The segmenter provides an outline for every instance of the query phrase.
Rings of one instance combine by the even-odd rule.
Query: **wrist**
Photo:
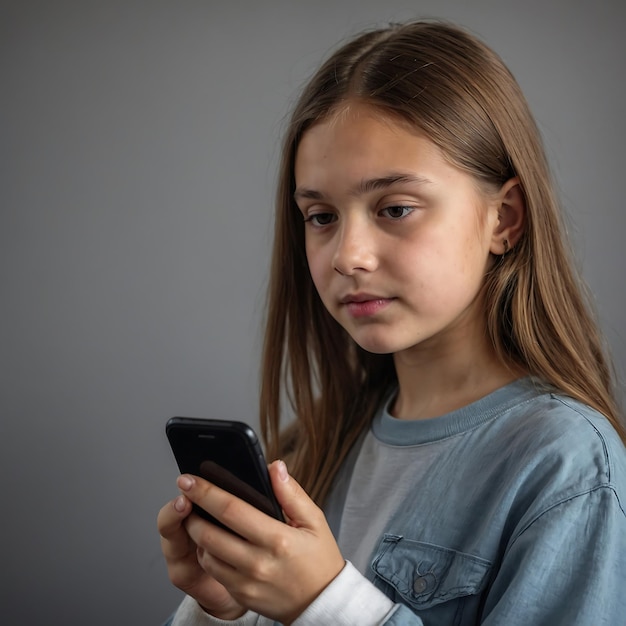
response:
[[[238,619],[243,616],[247,612],[244,608],[239,606],[228,609],[222,610],[210,609],[204,606],[198,602],[198,604],[203,611],[212,617],[224,621],[234,621]]]
[[[257,618],[256,614],[247,611],[234,601],[230,607],[226,604],[218,604],[211,609],[202,606],[198,600],[187,594],[182,601],[175,614],[173,619],[172,626],[186,626],[190,624],[219,626],[253,626],[256,622]]]

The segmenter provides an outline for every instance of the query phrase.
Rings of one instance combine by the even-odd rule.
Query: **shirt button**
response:
[[[414,580],[413,589],[416,594],[421,594],[426,590],[428,586],[428,580],[424,577],[419,577]]]

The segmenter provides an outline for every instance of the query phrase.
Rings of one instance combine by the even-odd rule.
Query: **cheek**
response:
[[[441,259],[445,261],[451,278],[457,277],[461,279],[473,281],[476,276],[483,276],[485,271],[488,258],[488,250],[485,246],[483,232],[477,232],[477,225],[471,220],[469,223],[455,225],[455,227],[449,229],[445,241],[439,242]]]
[[[415,292],[420,294],[420,298],[438,308],[444,308],[459,298],[466,298],[466,292],[475,292],[484,276],[484,259],[481,251],[473,238],[451,227],[444,235],[428,236],[412,242],[410,246],[398,246],[393,252],[393,265],[397,270],[397,278],[407,285],[411,285]]]
[[[322,250],[307,243],[306,248],[306,254],[310,275],[317,290],[320,291],[324,284],[325,268],[326,264],[324,255]]]

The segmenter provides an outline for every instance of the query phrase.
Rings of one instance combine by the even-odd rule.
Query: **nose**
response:
[[[349,276],[359,271],[365,271],[370,272],[375,270],[378,263],[373,226],[362,220],[348,218],[343,220],[337,234],[337,241],[333,259],[333,267],[338,273]]]

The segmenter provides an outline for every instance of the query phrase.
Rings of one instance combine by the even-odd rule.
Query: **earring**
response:
[[[509,244],[508,239],[504,239],[503,241],[503,245],[504,251],[502,256],[505,256],[509,251]]]

